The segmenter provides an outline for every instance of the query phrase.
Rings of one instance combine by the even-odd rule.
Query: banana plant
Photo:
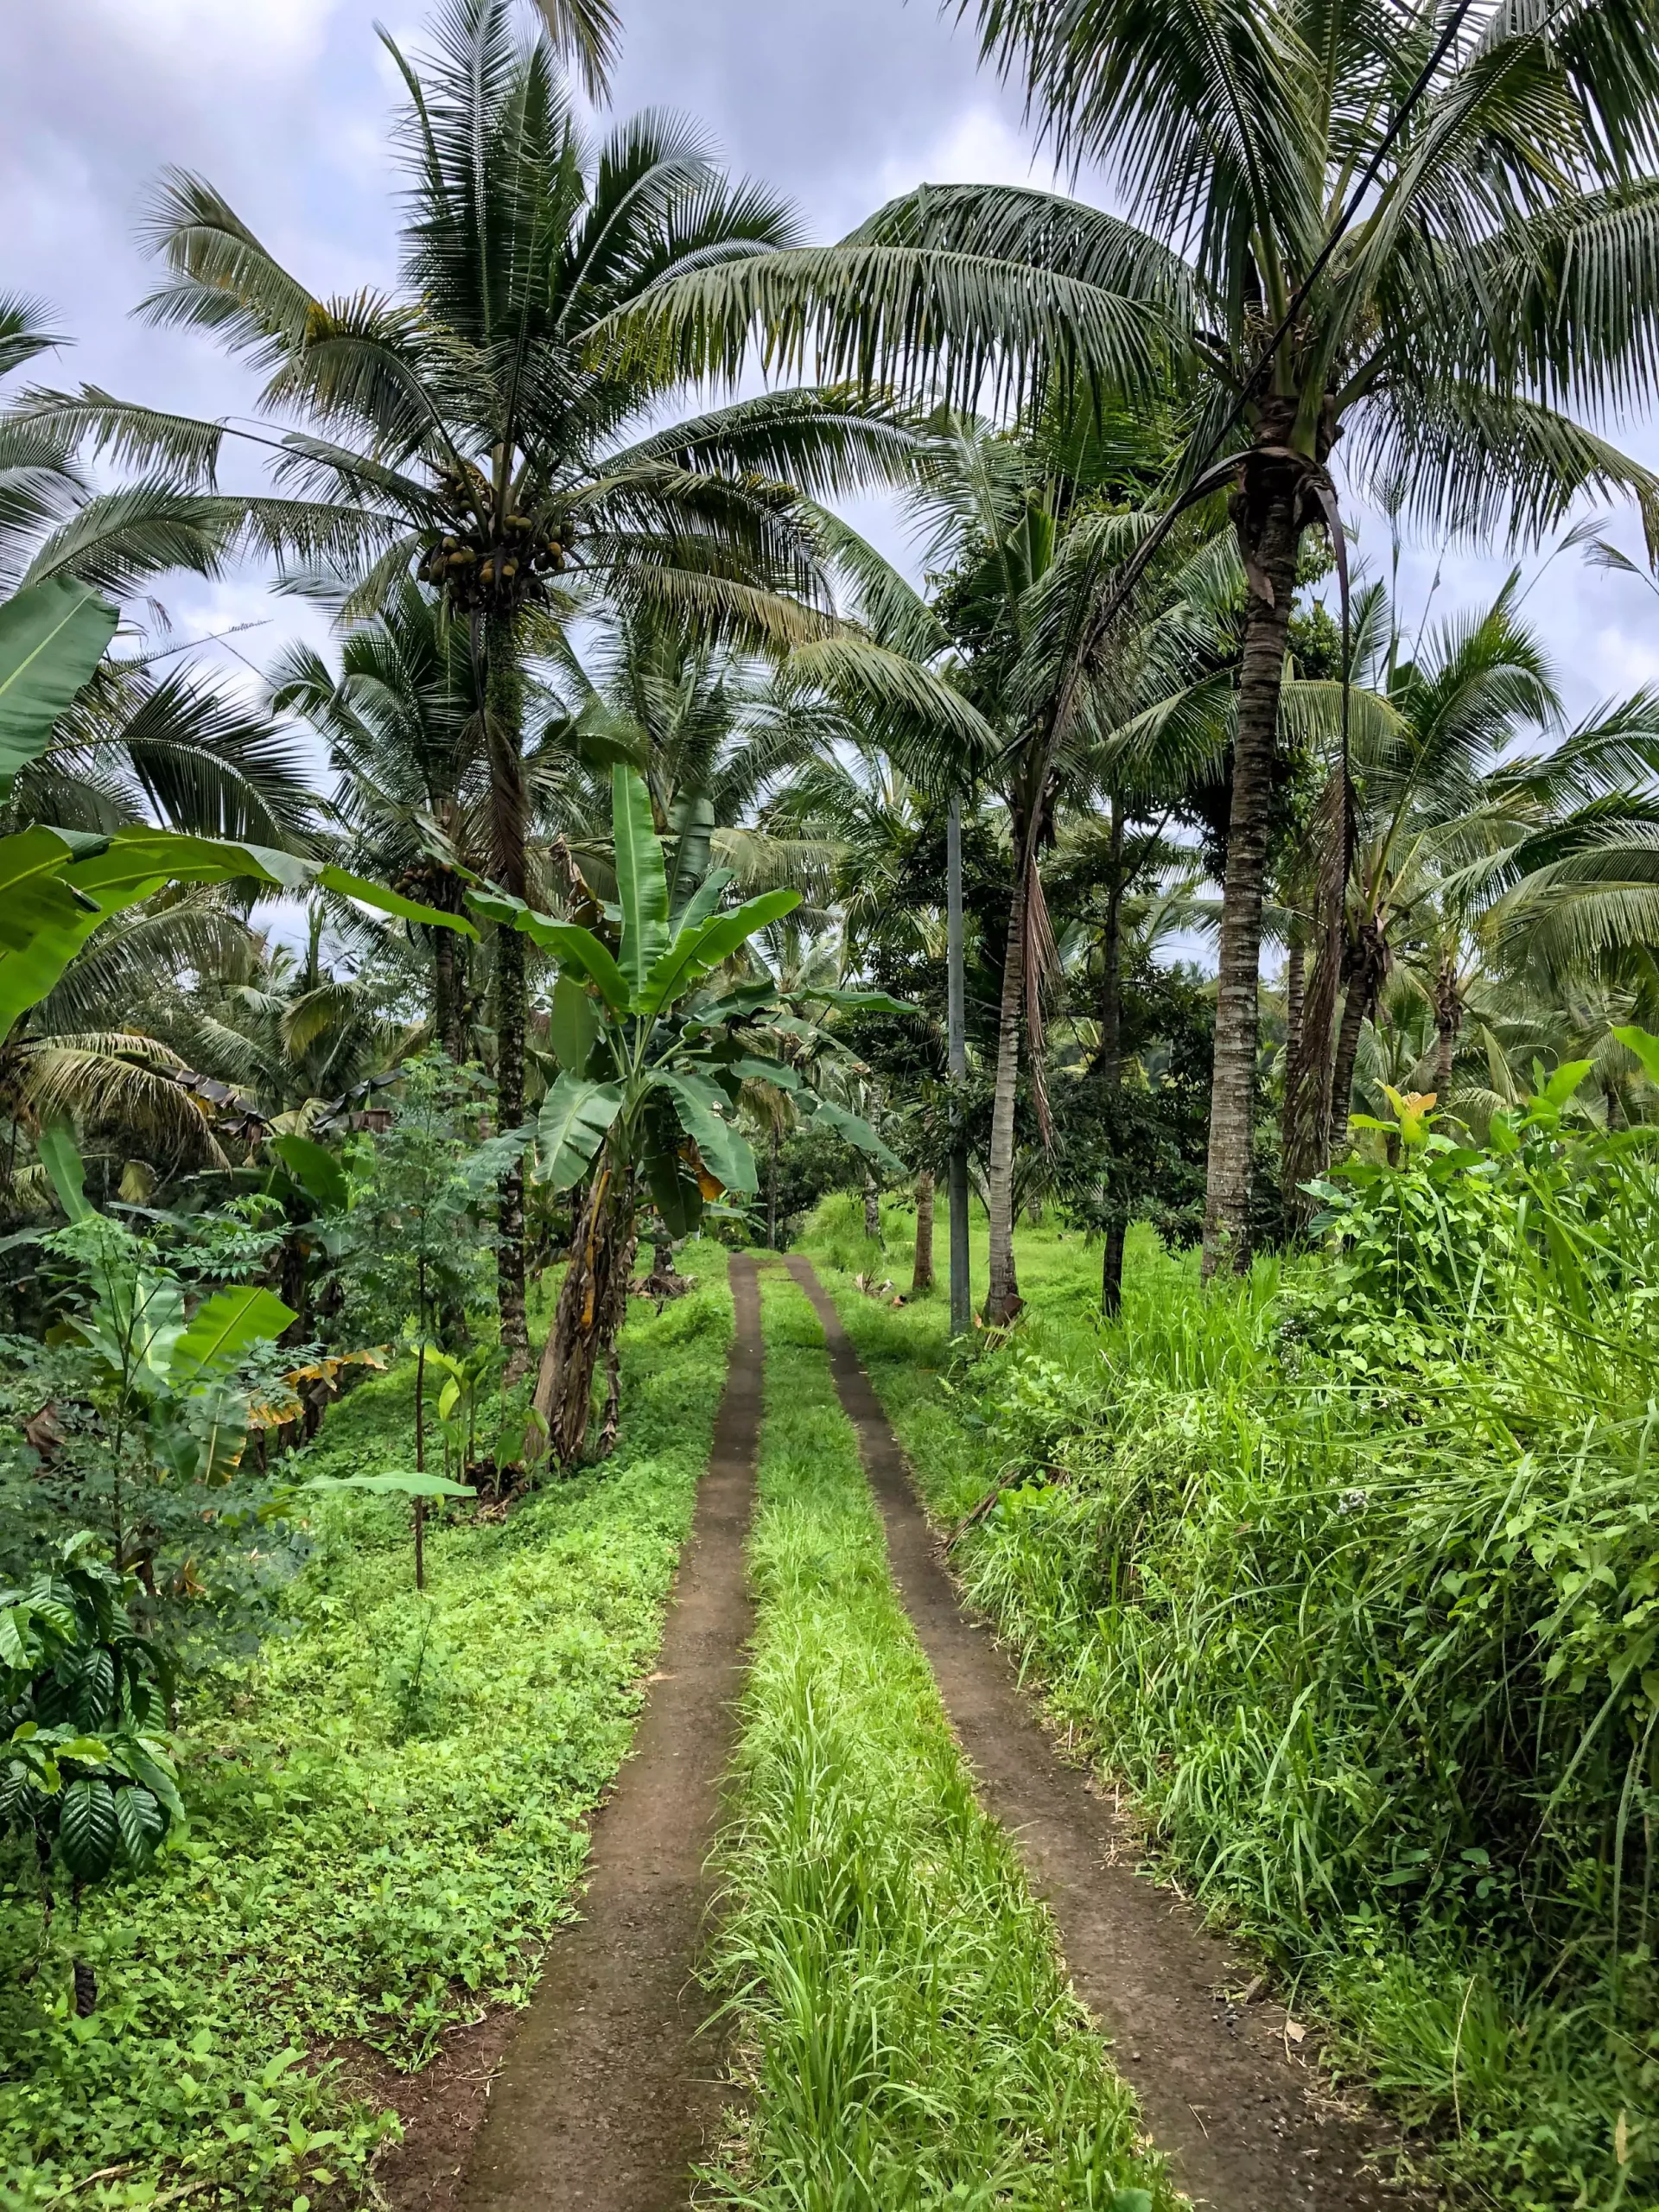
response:
[[[127,1443],[136,1440],[154,1477],[220,1486],[232,1479],[245,1443],[251,1408],[236,1371],[256,1345],[274,1343],[295,1316],[292,1309],[263,1287],[243,1285],[215,1292],[187,1313],[185,1285],[130,1229],[99,1213],[86,1200],[80,1156],[66,1132],[53,1129],[42,1136],[41,1150],[69,1224],[46,1240],[50,1249],[80,1269],[91,1294],[87,1306],[64,1325],[67,1334],[89,1348],[102,1367],[113,1394],[111,1432],[112,1540],[118,1567],[147,1563],[141,1525],[133,1526],[124,1476]]]
[[[505,1351],[500,1345],[484,1344],[461,1356],[447,1353],[432,1345],[426,1348],[426,1370],[436,1370],[443,1378],[438,1394],[437,1415],[445,1446],[446,1463],[456,1466],[464,1480],[477,1455],[478,1415],[486,1388],[505,1360]]]
[[[615,949],[594,930],[550,917],[493,891],[468,894],[476,912],[528,934],[557,964],[550,1033],[559,1068],[536,1128],[536,1173],[557,1191],[585,1185],[569,1258],[537,1381],[527,1457],[548,1449],[566,1467],[580,1452],[589,1420],[594,1376],[601,1356],[610,1367],[613,1423],[616,1386],[614,1341],[623,1317],[639,1199],[645,1188],[674,1236],[696,1228],[708,1199],[753,1198],[759,1185],[754,1156],[736,1121],[742,1082],[760,1077],[795,1093],[804,1115],[823,1115],[842,1135],[900,1173],[904,1166],[864,1121],[817,1097],[808,1076],[786,1063],[786,1046],[805,1037],[834,1046],[765,976],[723,975],[755,935],[798,905],[799,893],[780,889],[725,907],[730,871],[707,871],[682,836],[671,869],[655,826],[648,789],[637,772],[619,763],[613,777],[613,834],[618,893]],[[882,994],[822,991],[817,999],[910,1012]]]

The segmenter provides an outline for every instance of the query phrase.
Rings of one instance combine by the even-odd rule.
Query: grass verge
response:
[[[1471,2201],[1544,2212],[1602,2212],[1659,2202],[1659,2045],[1652,1948],[1636,1929],[1648,1897],[1625,1895],[1624,1955],[1602,1963],[1620,1920],[1614,1827],[1645,1837],[1659,1795],[1619,1779],[1630,1746],[1594,1739],[1606,1676],[1564,1669],[1545,1643],[1564,1575],[1599,1571],[1619,1532],[1585,1468],[1588,1432],[1540,1423],[1528,1451],[1504,1456],[1462,1403],[1358,1395],[1313,1363],[1281,1327],[1275,1267],[1262,1262],[1248,1287],[1205,1297],[1192,1264],[1135,1232],[1121,1325],[1099,1323],[1095,1256],[1077,1236],[1022,1230],[1018,1263],[1029,1311],[1008,1347],[969,1363],[951,1359],[942,1294],[893,1310],[826,1265],[825,1279],[938,1521],[954,1522],[1001,1479],[1012,1487],[955,1554],[969,1592],[1020,1652],[1052,1712],[1132,1795],[1168,1866],[1274,1961],[1297,2007],[1332,2027],[1332,2054],[1434,2142],[1436,2170]],[[809,1248],[831,1257],[846,1223]]]
[[[705,2202],[781,2212],[900,2212],[915,2206],[1021,2208],[1021,2212],[1147,2212],[1174,2203],[1157,2161],[1137,2152],[1137,2111],[1058,1967],[1048,1917],[1032,1897],[1007,1836],[978,1808],[926,1662],[893,1591],[879,1520],[833,1387],[818,1323],[792,1283],[763,1279],[767,1390],[751,1565],[760,1612],[735,1775],[735,1813],[721,1849],[728,1898],[715,1966],[736,2012],[751,2092],[724,2166],[705,2182]]]
[[[8,2203],[35,2208],[74,2190],[76,2209],[141,2205],[170,2191],[200,2205],[358,2196],[373,2149],[395,2121],[350,2101],[329,2050],[355,2043],[410,2070],[429,2059],[443,2031],[493,2001],[523,2002],[540,1940],[564,1916],[588,1848],[583,1822],[624,1756],[712,1433],[732,1322],[721,1255],[710,1244],[698,1250],[702,1288],[654,1319],[637,1309],[623,1339],[624,1412],[618,1452],[601,1471],[548,1487],[499,1523],[457,1522],[429,1529],[426,1596],[415,1593],[407,1507],[331,1501],[319,1518],[319,1543],[253,1665],[199,1682],[183,1719],[184,1782],[191,1828],[150,1878],[113,1885],[86,1904],[73,1948],[98,1968],[101,2003],[89,2019],[73,2018],[60,1960],[67,1929],[41,1960],[40,1915],[27,1882],[0,1891],[0,2176]],[[331,1415],[305,1471],[346,1473],[406,1459],[410,1388],[407,1372],[361,1388]]]

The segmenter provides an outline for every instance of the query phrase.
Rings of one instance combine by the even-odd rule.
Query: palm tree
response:
[[[1373,1014],[1385,979],[1407,942],[1415,940],[1448,1081],[1460,1014],[1457,982],[1465,916],[1472,916],[1492,861],[1511,851],[1526,828],[1514,792],[1496,789],[1491,773],[1523,726],[1557,726],[1560,703],[1541,645],[1519,616],[1516,577],[1512,575],[1488,610],[1444,625],[1420,654],[1402,659],[1397,633],[1391,636],[1378,687],[1396,722],[1354,767],[1354,855],[1344,909],[1346,990],[1337,1044],[1331,1109],[1333,1140],[1346,1134],[1356,1056],[1363,1026]]]
[[[250,502],[250,515],[298,559],[357,579],[346,611],[367,612],[411,571],[432,584],[471,639],[483,700],[493,874],[511,897],[527,893],[528,814],[524,754],[526,665],[570,612],[568,576],[597,586],[612,604],[664,606],[717,630],[787,640],[812,625],[802,605],[819,595],[816,563],[791,485],[824,491],[877,478],[909,442],[890,410],[812,391],[770,394],[664,425],[663,408],[683,381],[671,365],[628,357],[601,342],[603,328],[659,282],[693,268],[709,270],[793,243],[788,211],[765,191],[725,179],[694,132],[648,115],[589,146],[572,111],[552,30],[521,44],[512,0],[448,0],[421,68],[386,41],[410,93],[402,133],[409,183],[400,301],[370,294],[326,302],[283,270],[211,185],[175,172],[159,190],[149,232],[171,274],[143,309],[150,321],[212,330],[268,373],[262,406],[302,425],[264,439],[280,485],[301,493],[284,512]],[[36,398],[34,426],[210,485],[226,436],[247,435],[86,392]],[[525,939],[509,931],[494,954],[497,1110],[503,1130],[518,1126],[524,1107]],[[524,1358],[522,1160],[500,1183],[499,1293],[503,1335],[515,1369]],[[556,11],[565,40],[601,60],[610,13],[596,0],[572,0]]]
[[[388,882],[441,911],[460,912],[464,873],[487,868],[487,774],[479,670],[467,630],[451,620],[440,600],[404,577],[373,615],[350,626],[341,642],[337,671],[309,646],[293,645],[273,669],[268,680],[273,709],[302,715],[327,743],[337,778],[333,812],[346,836],[353,871]],[[438,1042],[457,1063],[470,1057],[466,941],[452,930],[428,931],[432,960],[432,1027]]]
[[[927,187],[882,210],[840,246],[683,281],[648,302],[650,338],[686,360],[725,359],[757,328],[776,354],[876,365],[881,375],[1030,393],[1057,374],[1096,389],[1156,372],[1132,340],[1177,327],[1198,405],[1177,485],[1225,484],[1251,587],[1243,642],[1227,849],[1206,1212],[1205,1267],[1248,1265],[1250,1116],[1271,772],[1299,546],[1310,523],[1337,531],[1331,461],[1340,437],[1350,478],[1434,530],[1522,535],[1552,526],[1586,488],[1633,492],[1659,544],[1659,480],[1566,410],[1630,407],[1652,388],[1659,310],[1659,180],[1650,172],[1659,118],[1659,11],[1649,0],[1444,12],[1438,0],[961,0],[979,22],[983,54],[1020,79],[1059,158],[1111,166],[1133,218],[1128,224],[1059,195],[1012,187]],[[1115,577],[1103,585],[1103,628],[1122,587]]]

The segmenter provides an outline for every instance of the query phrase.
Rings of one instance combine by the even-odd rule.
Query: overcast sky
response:
[[[391,280],[394,181],[385,136],[395,84],[373,34],[374,0],[52,0],[50,6],[9,10],[6,69],[0,79],[0,192],[6,213],[0,289],[39,295],[77,346],[44,370],[53,381],[85,378],[125,394],[217,414],[247,412],[252,386],[205,338],[146,330],[129,318],[150,276],[133,237],[147,184],[169,162],[207,175],[279,255],[321,293]],[[670,105],[703,121],[733,163],[792,194],[815,236],[836,236],[887,198],[924,180],[1047,180],[1014,99],[977,67],[970,35],[919,0],[623,0],[626,44],[615,93],[619,109]],[[1532,599],[1575,709],[1659,677],[1659,603],[1636,582],[1588,570],[1571,554],[1554,563]],[[212,586],[169,584],[168,602],[190,632],[262,620],[239,646],[262,663],[303,616],[247,575]],[[1403,600],[1414,613],[1440,565],[1436,615],[1480,603],[1505,571],[1503,559],[1418,547],[1407,558]],[[1659,427],[1643,421],[1608,426],[1626,446],[1659,464]],[[418,41],[423,10],[410,0],[385,0],[390,28],[400,41]],[[1362,524],[1362,556],[1386,568],[1387,538],[1375,523]],[[1616,532],[1634,551],[1639,540],[1625,519]]]

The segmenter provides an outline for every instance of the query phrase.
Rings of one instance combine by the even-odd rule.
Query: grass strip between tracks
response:
[[[760,1470],[760,1510],[750,1554],[760,1617],[737,1764],[734,1813],[721,1848],[728,1901],[713,1962],[736,2011],[749,2095],[704,2201],[728,2205],[891,2212],[921,2204],[1077,2212],[1159,2212],[1175,2202],[1155,2162],[1137,2152],[1137,2109],[1065,1981],[1046,1914],[1032,1898],[1009,1840],[978,1808],[927,1665],[893,1591],[879,1522],[831,1380],[819,1326],[796,1287],[775,1276],[763,1281],[767,1393]]]

